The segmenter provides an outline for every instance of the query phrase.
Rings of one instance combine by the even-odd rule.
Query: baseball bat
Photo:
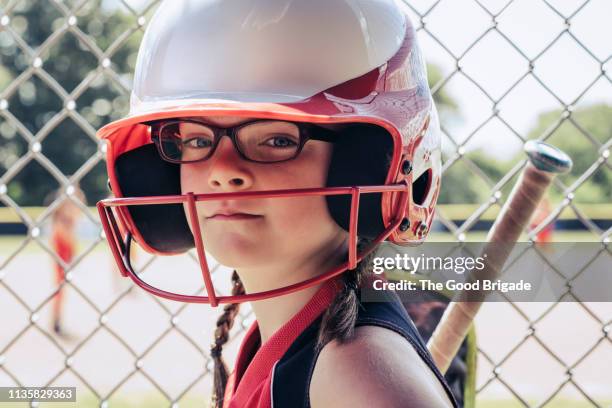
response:
[[[482,252],[487,255],[484,262],[484,269],[474,270],[470,275],[471,280],[496,279],[525,226],[527,225],[555,175],[569,171],[572,166],[572,161],[563,151],[541,141],[529,141],[523,145],[528,157],[528,162],[486,238],[486,244]],[[427,344],[434,361],[441,372],[445,373],[466,335],[474,318],[487,295],[486,291],[460,291],[453,298]]]

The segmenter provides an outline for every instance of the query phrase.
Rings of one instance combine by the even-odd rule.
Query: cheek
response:
[[[299,260],[311,257],[327,245],[336,236],[340,228],[335,222],[330,215],[325,197],[321,196],[310,196],[308,197],[298,197],[291,199],[280,199],[271,213],[275,214],[270,219],[269,238],[268,242],[274,242],[275,253],[284,258]]]
[[[188,166],[182,165],[180,168],[180,185],[182,193],[191,192],[197,191],[197,184],[196,186],[197,179],[195,176],[196,173],[194,169],[196,166],[192,165]]]
[[[187,166],[181,166],[180,171],[180,191],[182,195],[190,192],[196,193],[200,193],[204,191],[202,185],[202,169],[196,169],[197,165],[191,165]],[[190,229],[193,233],[193,228],[190,216],[189,217],[188,203],[183,203],[183,208],[186,219]],[[202,211],[203,203],[199,201],[196,205],[199,218],[203,213],[203,209]]]
[[[294,231],[299,235],[327,229],[336,225],[329,214],[325,196],[306,196],[291,198],[269,200],[269,205],[274,211],[273,221],[281,229]],[[309,147],[307,143],[299,157],[289,165],[274,173],[275,180],[269,181],[276,189],[285,188],[308,188],[325,187],[327,179],[327,173],[331,156],[331,146],[327,144]]]
[[[326,185],[327,177],[332,154],[332,145],[324,142],[316,142],[319,144],[308,146],[308,144],[304,147],[303,156],[307,169],[304,170],[306,175],[310,175],[312,183],[322,187]]]
[[[278,211],[278,215],[275,219],[278,225],[285,230],[291,230],[297,235],[301,235],[310,234],[314,232],[321,232],[329,229],[328,227],[334,223],[330,216],[325,198],[320,196],[314,196],[312,197],[303,197],[283,200],[279,202]]]
[[[322,142],[311,142],[305,145],[299,156],[294,160],[270,167],[270,171],[266,171],[269,184],[277,186],[273,188],[299,188],[324,187],[326,183],[330,160],[331,160],[332,148],[330,144]]]

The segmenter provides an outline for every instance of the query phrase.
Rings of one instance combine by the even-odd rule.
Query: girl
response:
[[[55,209],[51,216],[51,227],[50,246],[57,256],[65,264],[71,264],[78,247],[76,231],[77,224],[82,212],[77,205],[69,199],[62,197],[62,191],[56,191],[45,199],[47,205],[52,205],[55,200],[60,200],[60,203]],[[63,284],[65,280],[65,271],[63,266],[60,262],[54,261],[53,266],[55,274],[55,282],[58,287],[57,293],[54,296],[52,302],[52,311],[53,331],[59,336],[66,339],[70,338],[63,326],[64,289]],[[85,204],[85,197],[83,191],[77,186],[72,194],[78,200]]]
[[[425,239],[439,190],[440,156],[437,118],[411,24],[394,0],[231,1],[189,0],[162,3],[148,26],[138,57],[129,117],[103,127],[98,135],[107,141],[107,163],[111,188],[117,198],[100,202],[98,207],[109,244],[122,273],[153,294],[181,301],[225,304],[210,351],[215,364],[213,403],[214,407],[372,407],[456,407],[456,402],[395,294],[386,294],[385,302],[360,302],[361,288],[368,285],[369,258],[382,240],[416,245]],[[164,290],[133,272],[129,260],[130,241],[134,239],[147,251],[169,256],[196,247],[206,296]],[[250,301],[256,317],[242,343],[233,372],[229,377],[221,354],[241,302]],[[205,250],[219,262],[233,269],[231,296],[218,296],[212,281]]]

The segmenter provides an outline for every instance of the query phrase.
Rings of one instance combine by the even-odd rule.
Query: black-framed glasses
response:
[[[242,158],[249,161],[260,163],[276,163],[294,159],[299,155],[305,143],[309,140],[316,140],[328,142],[333,142],[336,132],[310,123],[262,119],[258,119],[230,127],[219,127],[194,119],[171,119],[147,123],[152,126],[152,139],[156,146],[161,157],[168,162],[177,163],[192,163],[206,160],[213,155],[223,136],[228,136],[232,141],[235,148]]]

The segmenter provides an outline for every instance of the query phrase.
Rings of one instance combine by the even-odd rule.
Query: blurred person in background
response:
[[[85,197],[83,192],[78,186],[74,186],[72,193],[70,198],[64,194],[63,190],[59,190],[53,194],[48,200],[50,205],[59,200],[59,204],[54,210],[51,216],[50,246],[60,260],[66,265],[70,265],[76,253],[78,245],[76,231],[77,224],[82,215],[80,207],[72,200],[77,200],[85,204]],[[57,291],[52,300],[52,318],[53,330],[58,336],[65,337],[69,337],[66,332],[63,326],[64,285],[66,272],[62,264],[55,259],[53,263],[55,283],[57,286]]]

